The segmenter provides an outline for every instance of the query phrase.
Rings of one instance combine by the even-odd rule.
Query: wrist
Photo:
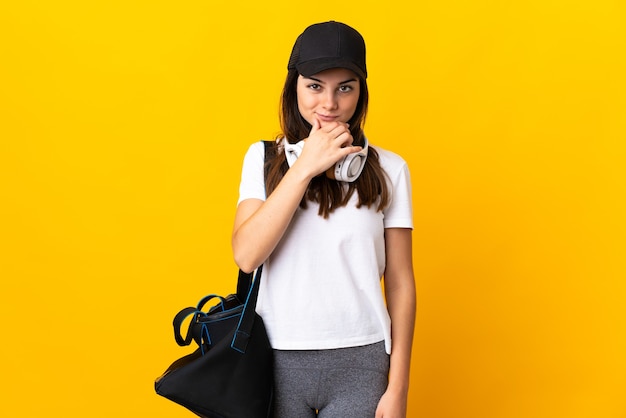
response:
[[[395,379],[390,376],[389,382],[387,388],[387,392],[392,393],[399,396],[408,396],[409,384],[408,379]]]
[[[287,172],[286,176],[288,175],[292,176],[294,180],[300,183],[305,184],[308,188],[308,185],[315,176],[317,174],[305,170],[305,165],[299,164],[297,160],[292,167],[291,166]]]

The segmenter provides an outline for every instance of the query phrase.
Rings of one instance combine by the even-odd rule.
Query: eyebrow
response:
[[[346,80],[339,83],[340,84],[345,84],[350,82],[354,82],[359,81],[355,78],[351,78],[351,79]],[[312,77],[304,77],[313,80],[320,83],[325,84],[325,82],[319,79]]]

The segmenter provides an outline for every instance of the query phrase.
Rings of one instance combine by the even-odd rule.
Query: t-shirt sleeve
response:
[[[264,179],[264,162],[265,152],[263,142],[257,142],[250,146],[244,157],[240,183],[238,204],[247,199],[257,199],[265,201],[266,197]]]
[[[405,161],[400,157],[394,154],[385,156],[392,162],[386,170],[391,184],[391,200],[389,205],[384,211],[384,228],[413,228],[412,199],[412,189],[409,169]]]

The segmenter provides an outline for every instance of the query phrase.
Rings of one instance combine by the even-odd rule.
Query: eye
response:
[[[321,88],[322,87],[318,84],[316,83],[312,83],[307,86],[307,87],[312,90],[320,90]]]
[[[343,85],[339,87],[339,91],[344,93],[349,92],[353,90],[353,87],[349,85]]]

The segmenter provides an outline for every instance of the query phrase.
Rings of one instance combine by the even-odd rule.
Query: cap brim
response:
[[[301,63],[296,65],[296,68],[300,74],[306,77],[309,77],[326,70],[334,68],[345,68],[351,70],[363,79],[367,79],[367,74],[357,65],[350,61],[341,59],[336,57],[326,59],[322,58]]]

